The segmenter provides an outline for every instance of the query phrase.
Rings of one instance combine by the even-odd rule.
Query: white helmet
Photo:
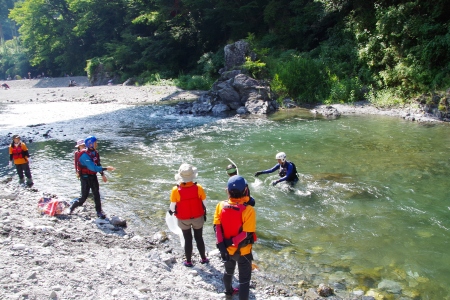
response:
[[[286,154],[283,152],[278,152],[280,153],[276,154],[276,157],[274,158],[279,159],[283,162],[285,162],[286,158]]]

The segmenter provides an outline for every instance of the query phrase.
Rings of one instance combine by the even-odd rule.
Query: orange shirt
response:
[[[20,164],[24,164],[28,162],[27,158],[23,157],[15,159],[14,160],[14,164],[18,165]],[[24,142],[20,142],[20,144],[22,151],[28,151],[28,149]],[[12,155],[13,153],[13,148],[10,144],[9,149],[9,154]]]
[[[170,197],[170,201],[175,203],[180,201],[181,200],[180,195],[178,191],[178,186],[174,186],[172,189]],[[203,200],[202,201],[206,199],[206,195],[204,190],[200,184],[197,184],[198,188],[198,193],[199,199]],[[189,187],[195,184],[193,183],[195,182],[189,182],[184,184],[183,183],[183,187]]]

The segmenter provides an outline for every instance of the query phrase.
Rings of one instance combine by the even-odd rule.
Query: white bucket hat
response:
[[[85,145],[84,140],[85,139],[81,139],[79,140],[78,140],[75,146],[75,148],[77,148],[82,145]]]
[[[183,164],[179,167],[178,174],[175,175],[175,180],[177,180],[177,182],[185,182],[185,183],[193,181],[197,176],[198,173],[197,168],[189,164]]]

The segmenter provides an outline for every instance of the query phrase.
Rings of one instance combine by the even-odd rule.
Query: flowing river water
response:
[[[48,132],[49,137],[28,144],[33,160],[31,166],[36,188],[69,200],[79,195],[80,186],[73,169],[73,151],[76,140],[92,134],[98,138],[103,165],[112,165],[118,169],[108,174],[109,182],[100,187],[105,212],[125,217],[142,236],[160,230],[167,230],[164,217],[169,205],[170,190],[175,184],[174,176],[180,164],[187,161],[199,169],[198,181],[207,193],[208,222],[203,231],[208,250],[216,248],[211,223],[216,203],[226,199],[225,189],[228,178],[225,169],[231,158],[249,183],[252,196],[256,199],[258,241],[255,245],[258,266],[271,275],[273,281],[295,286],[301,282],[306,286],[316,286],[323,282],[348,291],[373,289],[397,299],[400,295],[413,299],[449,299],[450,291],[450,127],[446,124],[420,124],[382,116],[344,116],[336,120],[317,119],[307,111],[298,109],[276,113],[266,118],[226,118],[182,116],[175,114],[171,107],[155,105],[128,106],[116,104],[90,105],[86,103],[50,103],[46,104],[18,104],[1,106],[0,134],[16,133],[36,137]],[[289,159],[296,164],[300,179],[293,189],[282,183],[274,187],[269,183],[278,177],[276,173],[254,177],[256,171],[270,168],[276,164],[275,153],[285,151]],[[5,145],[1,148],[0,177],[17,177],[13,169],[7,167],[7,149]]]

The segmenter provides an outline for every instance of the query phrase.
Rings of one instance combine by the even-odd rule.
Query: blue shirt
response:
[[[286,161],[285,164],[287,164],[287,168],[286,175],[278,180],[277,181],[279,182],[286,181],[290,176],[293,173],[294,169],[292,163],[290,163]],[[280,163],[279,165],[278,163],[272,168],[267,170],[261,171],[262,174],[266,174],[274,172],[282,167]]]
[[[90,171],[95,172],[101,172],[103,171],[103,167],[95,165],[94,161],[91,158],[87,153],[83,153],[79,158],[80,164],[89,169]]]

